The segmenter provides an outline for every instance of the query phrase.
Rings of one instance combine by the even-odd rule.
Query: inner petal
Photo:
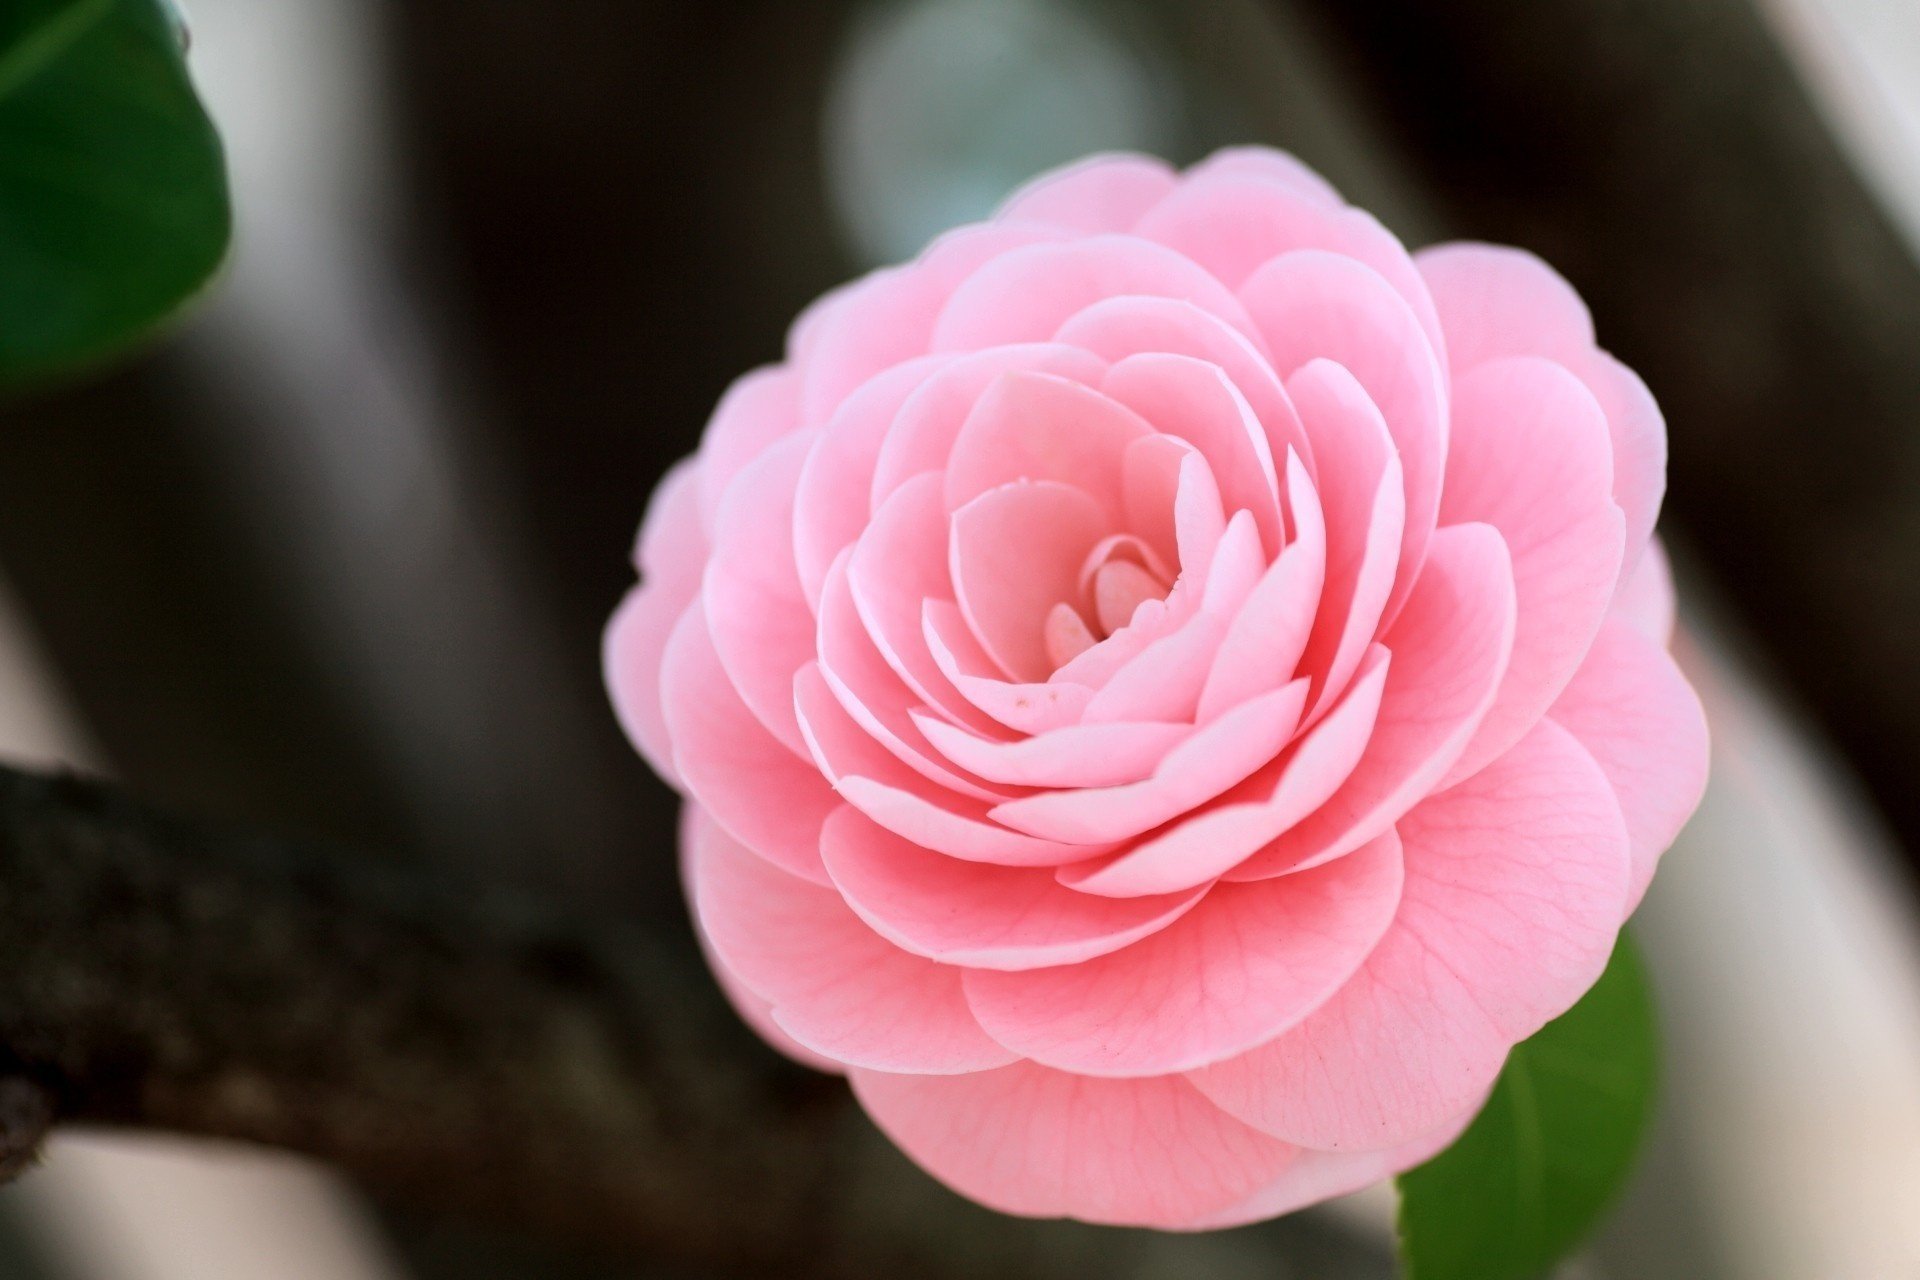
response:
[[[1057,666],[1049,652],[1050,614],[1055,604],[1075,597],[1081,564],[1107,531],[1102,507],[1081,490],[1056,481],[1011,483],[981,494],[953,514],[949,544],[950,570],[958,604],[984,650],[1015,680],[1044,680]]]

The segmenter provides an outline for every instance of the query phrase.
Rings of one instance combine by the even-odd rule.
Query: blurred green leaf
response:
[[[226,180],[220,142],[187,77],[176,31],[155,0],[5,0],[0,6],[0,383],[12,383],[78,365],[114,351],[172,312],[208,278],[223,256],[231,232]]]
[[[1622,933],[1605,974],[1575,1007],[1514,1049],[1483,1110],[1450,1149],[1399,1179],[1401,1255],[1409,1280],[1515,1280],[1542,1275],[1580,1243],[1624,1182],[1649,1114],[1656,1076],[1655,1030],[1644,968],[1629,938]]]

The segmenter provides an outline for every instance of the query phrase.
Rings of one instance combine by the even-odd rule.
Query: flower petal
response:
[[[1584,664],[1551,709],[1550,717],[1578,738],[1605,774],[1623,810],[1634,862],[1626,907],[1631,913],[1643,895],[1661,857],[1698,806],[1708,778],[1708,724],[1698,697],[1668,653],[1625,621],[1612,618],[1602,628]]]
[[[748,854],[713,824],[696,824],[689,852],[695,910],[713,947],[748,990],[770,1003],[775,1024],[804,1047],[846,1064],[902,1072],[955,1073],[977,1071],[1004,1064],[1013,1057],[983,1034],[962,999],[959,971],[907,953],[882,938],[856,917],[835,891],[793,877]]]
[[[784,871],[824,885],[828,881],[818,850],[818,834],[828,812],[838,804],[828,783],[813,765],[797,758],[769,734],[740,699],[715,653],[703,610],[696,605],[682,616],[667,644],[661,672],[664,720],[673,746],[675,767],[688,793],[736,840]]]
[[[1512,658],[1495,702],[1449,777],[1457,781],[1504,751],[1540,718],[1578,667],[1604,617],[1619,577],[1622,549],[1622,518],[1611,497],[1611,456],[1605,421],[1590,393],[1559,365],[1537,357],[1513,357],[1483,363],[1456,381],[1453,429],[1441,523],[1482,522],[1499,529],[1512,557],[1517,609]]]
[[[990,811],[994,820],[1040,839],[1101,845],[1130,838],[1177,817],[1234,785],[1280,753],[1296,727],[1306,694],[1306,681],[1297,681],[1228,710],[1170,751],[1149,779],[1120,786],[1044,792],[1002,803]]]
[[[998,866],[965,862],[913,845],[844,806],[828,819],[823,835],[823,853],[831,876],[850,907],[886,939],[918,955],[967,968],[1015,970],[1077,964],[1120,949],[1163,928],[1187,912],[1205,894],[1203,889],[1118,903],[1089,897],[1059,885],[1049,869]]]
[[[1220,1106],[1266,1132],[1318,1149],[1371,1149],[1412,1140],[1457,1116],[1490,1087],[1509,1048],[1570,1007],[1604,970],[1623,915],[1630,860],[1621,812],[1599,767],[1567,731],[1545,720],[1507,754],[1464,782],[1425,801],[1399,823],[1407,876],[1398,914],[1374,953],[1340,992],[1294,1030],[1248,1053],[1189,1075]]]
[[[1150,207],[1174,188],[1177,179],[1169,164],[1155,157],[1128,153],[1096,154],[1040,176],[1011,195],[993,215],[995,221],[1026,221],[1044,223],[1087,234],[1126,231]]]
[[[996,1040],[1034,1062],[1101,1078],[1159,1075],[1221,1061],[1271,1039],[1310,1014],[1353,974],[1394,917],[1402,879],[1399,840],[1390,832],[1344,858],[1300,874],[1247,885],[1217,885],[1195,909],[1127,948],[1076,964],[1018,972],[968,971],[963,985],[979,1023]]]
[[[879,1127],[931,1175],[966,1196],[999,1211],[1033,1217],[1068,1217],[1114,1225],[1169,1226],[1225,1209],[1281,1176],[1297,1151],[1226,1116],[1178,1076],[1136,1080],[1094,1080],[1022,1062],[1008,1067],[962,1076],[930,1077],[855,1071],[849,1075],[856,1096]]]
[[[1123,463],[1128,445],[1151,434],[1152,428],[1135,413],[1105,395],[1071,379],[1025,371],[1009,371],[990,384],[962,426],[945,468],[944,495],[949,510],[956,510],[989,491],[1018,480],[1051,481],[1072,485],[1100,504],[1108,528],[1118,527],[1124,516]]]
[[[1078,596],[1080,570],[1087,556],[1110,528],[1101,508],[1084,490],[1054,480],[1010,483],[978,495],[951,515],[947,568],[955,598],[983,649],[1015,680],[1044,681],[1054,669],[1046,642],[1046,617],[1053,604]]]
[[[1514,623],[1513,585],[1508,556],[1497,532],[1484,525],[1458,525],[1437,532],[1422,578],[1384,641],[1392,656],[1374,728],[1362,757],[1341,787],[1309,816],[1227,874],[1229,880],[1252,880],[1286,873],[1341,854],[1377,836],[1426,795],[1458,757],[1491,704],[1511,651]]]

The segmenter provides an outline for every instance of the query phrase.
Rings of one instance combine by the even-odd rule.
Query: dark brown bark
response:
[[[1910,782],[1920,746],[1920,418],[1920,267],[1838,145],[1750,0],[1293,0],[1325,32],[1409,170],[1456,234],[1529,246],[1564,271],[1593,306],[1601,341],[1643,374],[1667,411],[1672,448],[1669,520],[1726,591],[1787,680],[1854,764],[1910,848],[1920,848],[1920,792]]]
[[[752,1050],[725,1012],[698,998],[708,982],[679,950],[631,933],[601,932],[463,899],[346,853],[212,832],[159,815],[95,783],[0,771],[0,1042],[18,1079],[0,1080],[0,1165],[33,1138],[35,1096],[50,1092],[62,1118],[254,1140],[323,1157],[409,1198],[705,1257],[775,1256],[805,1237],[822,1179],[792,1176],[814,1151],[825,1153],[839,1111],[833,1089]],[[734,1196],[753,1187],[755,1213],[740,1214]]]

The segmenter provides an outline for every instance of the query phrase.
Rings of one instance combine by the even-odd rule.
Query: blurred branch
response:
[[[1850,758],[1911,848],[1920,848],[1920,791],[1909,782],[1920,741],[1920,383],[1920,268],[1820,117],[1752,0],[1288,0],[1329,35],[1427,195],[1456,231],[1534,248],[1567,274],[1592,304],[1602,342],[1641,372],[1663,404],[1671,426],[1673,520],[1748,618],[1779,666]]]
[[[684,955],[634,936],[607,936],[457,899],[356,855],[199,829],[156,813],[96,783],[0,770],[0,1046],[25,1092],[22,1106],[0,1106],[4,1159],[39,1090],[57,1100],[59,1118],[252,1140],[315,1155],[407,1198],[736,1266],[809,1240],[840,1089],[806,1089],[799,1073],[751,1051],[725,1011],[694,999],[704,988]]]

